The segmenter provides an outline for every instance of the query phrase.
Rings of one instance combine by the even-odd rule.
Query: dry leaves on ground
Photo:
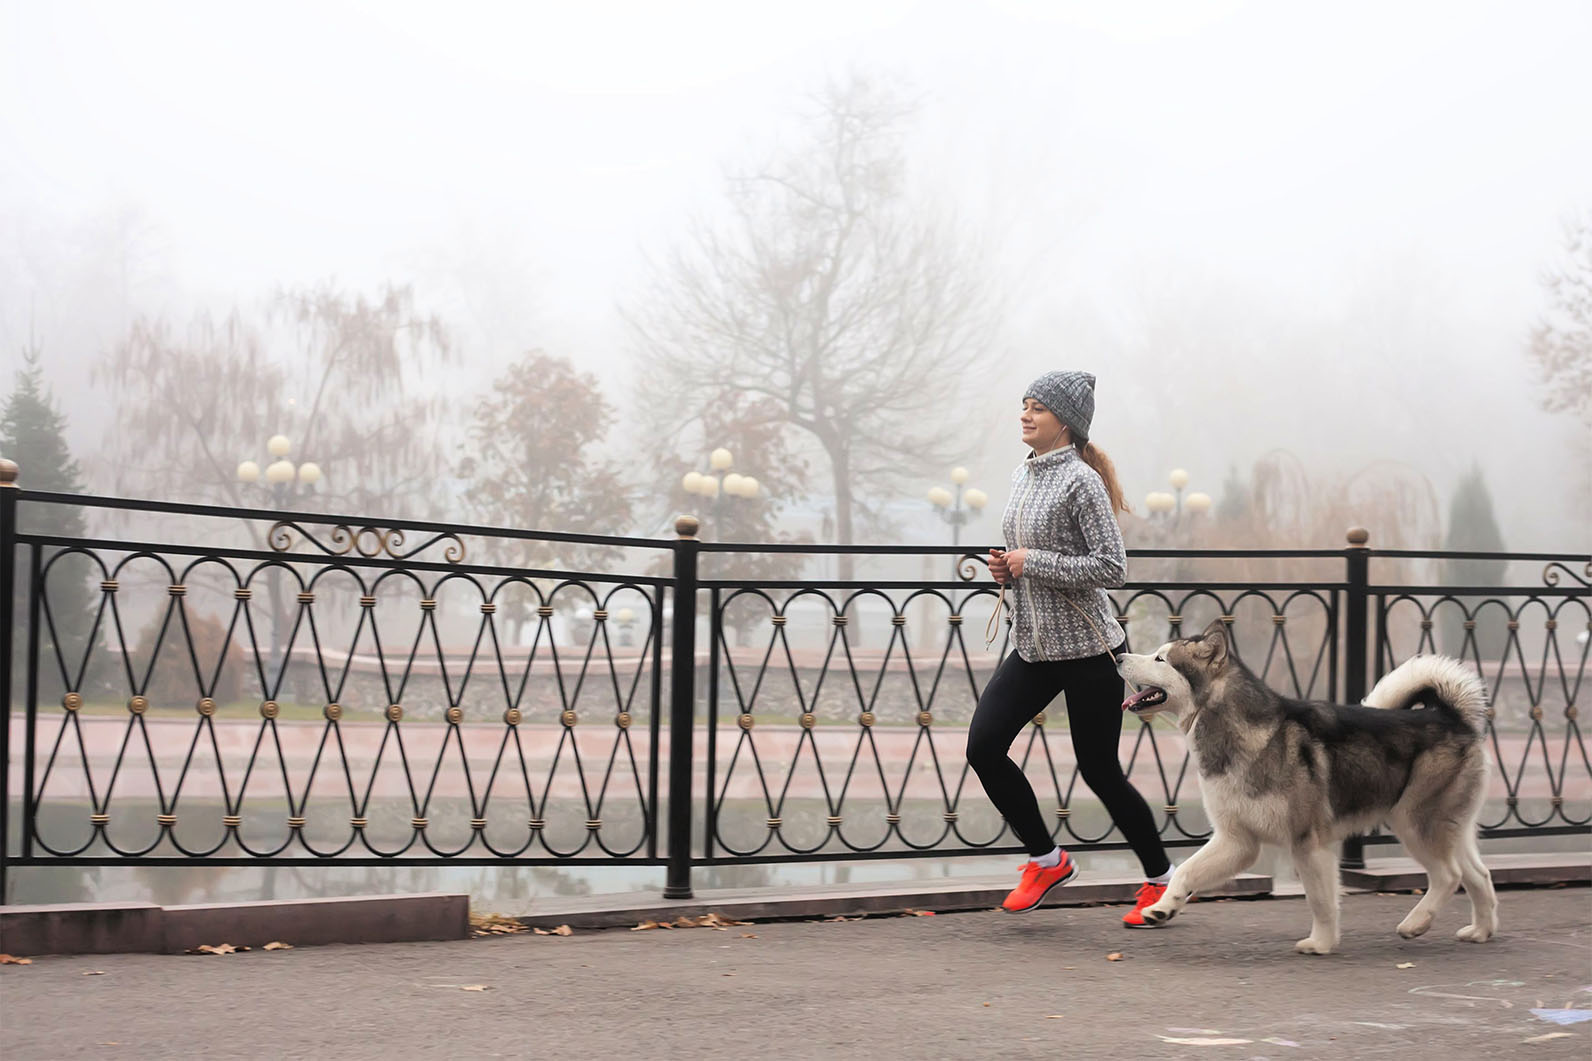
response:
[[[1412,962],[1403,962],[1401,963],[1397,963],[1396,968],[1401,969],[1415,968],[1416,963]]]
[[[202,945],[187,952],[191,954],[203,954],[224,955],[245,952],[251,949],[247,946],[237,947],[228,943],[223,943],[218,945]]]
[[[697,917],[682,916],[671,922],[645,921],[633,927],[630,931],[640,931],[660,929],[666,930],[680,928],[708,928],[723,931],[729,927],[746,925],[750,922],[732,920],[716,913],[710,913]]]
[[[277,941],[273,941],[263,945],[263,950],[268,951],[275,951],[293,949],[293,946],[284,942]]]
[[[15,957],[9,954],[0,953],[0,965],[30,965],[33,963],[32,959]]]
[[[493,913],[481,915],[473,914],[469,918],[473,937],[485,937],[497,935],[526,933],[528,927],[515,918]]]
[[[1120,952],[1111,952],[1106,957],[1106,961],[1115,962],[1124,960],[1124,955]]]
[[[483,992],[491,989],[490,985],[481,985],[461,985],[460,989],[464,991],[477,992]]]
[[[822,919],[822,923],[837,923],[864,920],[861,915],[849,917],[842,915],[836,915],[831,917]]]
[[[84,976],[94,976],[105,975],[105,971],[101,970],[95,970],[91,971],[86,971],[81,974]]]
[[[908,908],[905,912],[906,916],[928,917],[937,916],[935,911],[912,909]]]
[[[547,935],[566,936],[570,936],[574,933],[572,929],[567,923],[556,927],[550,930],[537,927],[532,927],[531,932],[536,935],[547,936]]]

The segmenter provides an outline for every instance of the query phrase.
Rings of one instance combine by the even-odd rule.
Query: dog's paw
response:
[[[1312,936],[1298,941],[1294,948],[1296,952],[1303,954],[1328,955],[1334,951],[1334,945],[1331,941],[1319,940]]]
[[[1461,928],[1455,933],[1455,937],[1462,941],[1477,943],[1487,942],[1493,935],[1492,930],[1483,928],[1472,923]]]
[[[1165,904],[1160,901],[1142,910],[1142,915],[1146,921],[1156,924],[1163,924],[1171,920],[1178,913],[1178,907],[1173,904]]]
[[[1424,934],[1430,929],[1433,919],[1432,915],[1426,914],[1419,916],[1412,914],[1404,919],[1397,927],[1396,931],[1402,937],[1408,939],[1419,937]]]

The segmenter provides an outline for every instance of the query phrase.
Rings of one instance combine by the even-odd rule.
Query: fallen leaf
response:
[[[1116,962],[1124,959],[1124,955],[1119,952],[1112,952],[1106,956],[1106,959],[1111,962]]]
[[[642,922],[630,929],[632,931],[640,931],[657,929],[661,927],[659,923],[655,921],[650,920]]]
[[[984,1008],[989,1008],[991,1004],[987,1002],[986,1002],[982,1004]]]
[[[742,933],[739,938],[748,939],[755,939],[759,937],[755,934],[747,933]]]
[[[1065,1019],[1065,1016],[1061,1014],[1053,1014],[1051,1015],[1047,1015],[1044,1019],[1057,1020]]]
[[[533,926],[532,931],[534,934],[542,936],[551,935],[552,933],[548,930],[538,927]]]
[[[93,971],[86,971],[81,975],[86,976],[94,976],[105,975],[104,970],[95,970]]]
[[[263,950],[270,951],[275,951],[293,949],[293,945],[278,941],[273,941],[264,945]]]
[[[187,953],[225,955],[244,952],[250,950],[248,946],[237,947],[228,943],[224,943],[217,945],[201,945]]]
[[[489,985],[478,985],[461,985],[460,989],[464,991],[479,992],[484,992],[491,989]]]
[[[921,917],[936,916],[936,912],[934,911],[912,909],[908,908],[905,913],[910,916],[916,916]]]
[[[0,965],[12,964],[17,965],[29,965],[33,963],[31,958],[20,958],[7,954],[0,953]]]
[[[1412,962],[1401,962],[1396,965],[1396,969],[1407,969],[1415,967],[1416,963]]]
[[[481,937],[504,934],[515,934],[527,932],[527,927],[517,919],[494,913],[489,914],[473,914],[469,916],[473,936]]]
[[[1186,1045],[1213,1046],[1250,1044],[1252,1040],[1241,1038],[1207,1038],[1203,1037],[1191,1038],[1181,1038],[1158,1036],[1164,1042],[1169,1044]]]
[[[735,974],[732,972],[727,972],[722,974],[722,976],[727,977],[733,977]]]
[[[572,935],[573,931],[569,925],[565,924],[558,926],[552,930],[552,934],[560,936],[568,936]]]
[[[1553,1040],[1561,1038],[1571,1038],[1575,1037],[1571,1033],[1563,1032],[1552,1032],[1523,1039],[1522,1043],[1530,1044],[1547,1042]]]

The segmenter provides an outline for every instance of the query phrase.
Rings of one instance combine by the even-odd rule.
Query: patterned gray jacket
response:
[[[1023,572],[1010,589],[1012,647],[1026,661],[1052,661],[1082,658],[1112,651],[1126,639],[1105,589],[1120,587],[1125,582],[1126,560],[1123,540],[1104,483],[1071,446],[1025,460],[1013,474],[1011,498],[1002,517],[1007,550],[1028,549]]]

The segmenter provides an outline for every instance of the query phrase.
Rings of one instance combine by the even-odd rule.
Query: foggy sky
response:
[[[802,94],[851,68],[902,78],[923,100],[912,148],[914,194],[943,203],[988,244],[1014,306],[1002,334],[991,336],[987,374],[946,420],[968,438],[969,464],[1000,505],[1017,448],[1014,412],[1026,381],[1049,367],[1087,367],[1100,377],[1095,437],[1112,451],[1136,500],[1181,464],[1212,494],[1228,469],[1281,446],[1327,474],[1387,456],[1412,463],[1445,498],[1473,460],[1486,469],[1511,549],[1591,548],[1592,469],[1565,464],[1581,434],[1569,419],[1539,414],[1524,339],[1543,302],[1536,275],[1558,255],[1560,218],[1592,205],[1592,4],[1045,3],[562,4],[280,3],[267,9],[198,4],[2,3],[0,20],[0,368],[8,382],[31,331],[58,394],[82,397],[87,367],[140,311],[188,316],[333,277],[350,288],[402,281],[459,329],[467,367],[462,393],[533,345],[597,369],[626,409],[627,340],[614,306],[637,292],[644,260],[684,233],[686,215],[719,210],[725,166],[754,163],[793,137]],[[75,404],[73,445],[92,452],[104,421]],[[628,446],[622,414],[609,441]]]

